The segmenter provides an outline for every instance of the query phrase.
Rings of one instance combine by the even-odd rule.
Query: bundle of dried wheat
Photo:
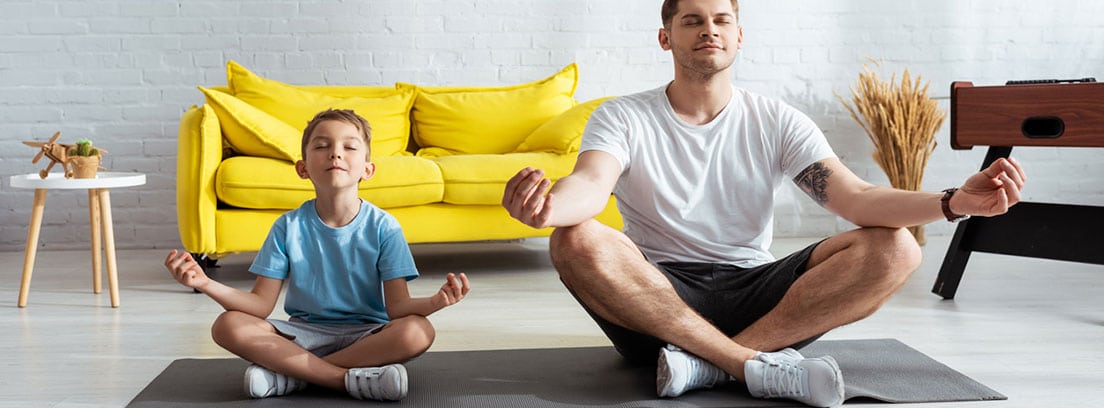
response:
[[[875,72],[865,63],[857,83],[850,88],[853,96],[851,105],[836,91],[836,95],[867,134],[875,146],[873,157],[887,175],[893,187],[906,190],[918,191],[922,184],[923,174],[928,160],[936,145],[935,134],[942,125],[945,115],[935,100],[931,99],[928,92],[929,83],[922,84],[919,75],[913,80],[906,68],[900,82],[896,81],[895,73],[888,82],[880,80]],[[922,226],[909,228],[920,244],[925,242]]]

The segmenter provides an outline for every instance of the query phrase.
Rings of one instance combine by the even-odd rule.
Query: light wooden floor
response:
[[[1009,396],[1009,401],[959,404],[921,404],[912,406],[1042,407],[1061,406],[1104,406],[1104,267],[975,253],[955,301],[944,301],[929,292],[949,239],[929,236],[923,265],[905,288],[874,316],[826,335],[826,339],[895,338]],[[27,309],[18,309],[16,303],[23,253],[0,253],[5,276],[0,282],[0,368],[0,407],[78,407],[123,406],[174,359],[189,357],[213,358],[230,356],[211,342],[207,328],[221,309],[210,300],[175,284],[160,265],[167,250],[133,250],[120,252],[121,308],[111,309],[107,293],[92,295],[87,251],[40,251]],[[474,288],[468,300],[431,317],[439,331],[435,351],[604,345],[608,342],[560,284],[547,259],[544,242],[414,245],[414,253],[424,276],[411,284],[415,296],[434,292],[446,271],[464,271],[471,276]],[[240,288],[249,288],[252,279],[246,270],[252,254],[241,254],[222,260],[221,279]],[[811,240],[789,239],[776,243],[777,253],[789,253]]]

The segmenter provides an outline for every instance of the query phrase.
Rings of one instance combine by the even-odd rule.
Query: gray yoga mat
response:
[[[655,369],[627,365],[611,347],[577,348],[447,352],[431,352],[407,364],[410,380],[410,394],[402,402],[378,403],[356,400],[341,393],[313,387],[284,397],[252,400],[243,391],[242,378],[247,362],[240,359],[183,359],[174,361],[130,402],[129,407],[175,407],[208,406],[224,407],[339,406],[361,407],[378,404],[393,407],[499,407],[505,408],[601,406],[612,407],[732,407],[802,406],[788,400],[763,400],[750,397],[742,384],[735,383],[708,390],[693,391],[675,399],[660,399],[655,396]],[[868,398],[888,402],[925,402],[1002,400],[1006,397],[894,339],[817,341],[801,351],[806,356],[832,355],[839,363],[845,379],[847,398]]]

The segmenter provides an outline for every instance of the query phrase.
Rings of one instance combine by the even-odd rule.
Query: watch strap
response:
[[[951,211],[949,203],[954,194],[960,189],[957,188],[950,188],[943,190],[944,194],[940,200],[941,202],[941,208],[944,215],[948,222],[956,222],[968,218],[968,216],[956,214]]]

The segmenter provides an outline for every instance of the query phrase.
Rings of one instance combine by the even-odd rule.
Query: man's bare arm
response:
[[[827,193],[828,178],[833,173],[823,162],[815,162],[802,171],[799,175],[794,178],[794,182],[815,201],[823,207],[828,200]]]
[[[576,225],[594,217],[604,209],[620,173],[620,163],[610,154],[598,151],[588,151],[580,154],[574,169],[571,174],[561,179],[549,190],[550,182],[541,170],[528,168],[517,173],[507,184],[503,197],[502,204],[514,218],[534,228],[557,227]]]
[[[940,201],[943,193],[915,192],[874,185],[860,179],[836,158],[819,161],[809,166],[794,178],[794,182],[820,205],[854,224],[865,227],[905,227],[924,224],[944,218]],[[987,216],[1002,214],[1019,201],[1021,190],[1026,177],[1018,162],[1001,159],[986,169],[971,176],[953,197],[950,203],[952,211],[957,214]]]

